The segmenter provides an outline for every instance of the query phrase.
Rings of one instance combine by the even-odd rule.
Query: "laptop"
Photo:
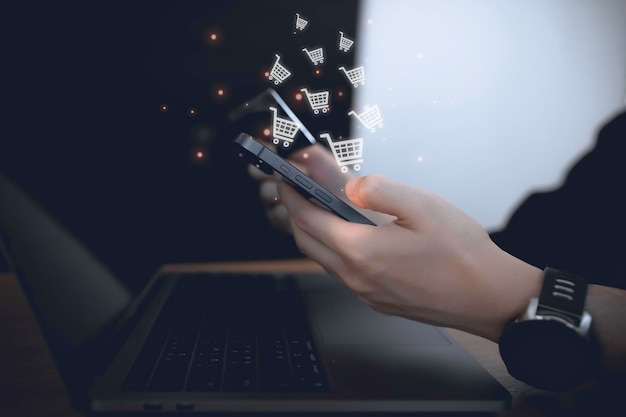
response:
[[[242,272],[227,270],[204,273],[158,270],[141,293],[133,297],[121,281],[22,190],[0,174],[0,224],[4,253],[30,304],[75,407],[94,412],[376,412],[495,412],[509,406],[510,394],[442,329],[373,311],[323,272],[293,273],[282,271]]]

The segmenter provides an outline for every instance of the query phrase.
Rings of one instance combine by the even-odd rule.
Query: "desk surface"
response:
[[[83,415],[72,408],[60,378],[33,316],[16,280],[9,274],[0,274],[0,416],[59,416],[70,417]],[[501,361],[496,343],[450,328],[449,333],[459,341],[513,396],[512,408],[498,415],[505,416],[522,416],[607,415],[618,406],[624,407],[610,388],[591,385],[573,393],[554,394],[535,389],[510,377]],[[247,270],[320,271],[315,263],[303,260],[281,261],[167,265],[162,269],[171,271]]]

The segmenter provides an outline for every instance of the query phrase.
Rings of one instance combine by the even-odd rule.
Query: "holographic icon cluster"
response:
[[[354,171],[359,171],[363,162],[363,138],[342,139],[338,141],[333,140],[330,133],[323,133],[319,135],[320,139],[327,141],[338,165],[345,174],[351,166]],[[268,107],[273,114],[272,129],[273,143],[277,145],[282,143],[282,147],[289,147],[294,141],[300,127],[297,123],[287,118],[279,117],[277,107]],[[303,87],[299,89],[305,95],[311,110],[315,115],[328,114],[331,108],[330,103],[330,90],[310,91],[307,87]],[[379,107],[376,105],[361,112],[350,110],[346,116],[353,116],[367,129],[372,132],[383,127],[383,119]],[[275,54],[275,60],[271,69],[267,75],[269,80],[278,86],[290,78],[293,74],[282,61],[280,54]],[[349,68],[339,65],[338,70],[343,72],[348,82],[355,88],[365,84],[366,79],[364,66]],[[325,61],[325,52],[323,46],[310,47],[306,46],[301,49],[313,66],[321,66]],[[343,31],[339,31],[337,49],[342,53],[348,53],[354,45],[355,41],[346,36]],[[308,27],[309,21],[296,13],[294,34]]]

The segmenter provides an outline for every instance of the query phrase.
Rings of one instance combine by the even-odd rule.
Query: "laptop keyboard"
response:
[[[121,387],[122,391],[252,392],[316,392],[328,390],[328,383],[309,328],[303,303],[293,281],[289,279],[277,280],[268,275],[195,274],[185,276],[180,280],[151,330],[134,364],[128,373]]]

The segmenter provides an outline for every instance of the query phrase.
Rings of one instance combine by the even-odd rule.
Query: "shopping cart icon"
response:
[[[358,84],[365,85],[365,78],[364,67],[362,66],[349,70],[346,70],[343,66],[338,68],[338,69],[343,71],[348,79],[353,85],[354,87],[358,87]]]
[[[273,113],[273,143],[277,145],[282,141],[283,147],[288,147],[293,141],[295,136],[299,130],[299,124],[294,122],[289,119],[278,117],[276,108],[270,106],[269,108]]]
[[[308,23],[308,21],[300,17],[300,16],[297,12],[296,14],[296,24],[295,22],[296,29],[301,31],[304,30],[304,29]]]
[[[273,80],[275,85],[279,84],[286,80],[291,74],[291,72],[279,62],[281,57],[277,54],[275,54],[276,60],[273,65],[270,71],[269,77],[268,77],[271,82]]]
[[[320,110],[324,113],[327,113],[329,109],[329,98],[330,94],[329,91],[325,91],[310,93],[306,88],[302,88],[300,91],[304,92],[306,95],[312,110],[315,114],[319,114]]]
[[[308,56],[314,65],[317,65],[324,62],[324,52],[322,47],[310,51],[306,49],[308,48],[303,48],[302,51],[306,52]]]
[[[376,126],[382,129],[383,125],[383,121],[378,105],[371,108],[360,114],[358,114],[354,111],[350,111],[347,115],[353,115],[368,129],[372,132],[375,132]]]
[[[320,134],[320,138],[327,140],[330,146],[335,158],[343,173],[348,172],[348,166],[352,165],[355,171],[360,171],[360,165],[363,161],[362,156],[362,151],[363,139],[361,138],[351,139],[334,142],[331,138],[330,134],[325,133]]]
[[[339,50],[344,52],[348,52],[352,45],[353,45],[354,41],[344,36],[343,32],[339,31],[340,36],[339,43],[339,47],[338,45]]]

